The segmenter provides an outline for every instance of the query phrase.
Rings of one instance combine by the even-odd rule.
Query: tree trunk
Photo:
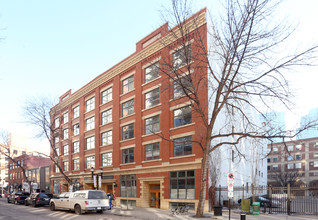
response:
[[[205,147],[205,150],[203,152],[203,157],[201,162],[201,166],[200,189],[200,194],[199,201],[196,213],[196,217],[203,217],[204,211],[204,207],[206,196],[207,171],[208,157],[208,152],[209,152]]]

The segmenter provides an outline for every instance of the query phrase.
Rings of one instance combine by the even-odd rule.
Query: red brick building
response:
[[[39,188],[40,186],[40,167],[45,167],[45,166],[49,169],[50,164],[51,166],[51,161],[49,158],[39,157],[25,154],[15,158],[13,158],[14,160],[15,161],[9,160],[8,185],[10,191],[22,191],[22,183],[26,181],[25,177],[24,179],[23,171],[21,167],[25,170],[25,174],[28,176],[28,180],[35,183],[38,183]]]
[[[204,135],[202,131],[203,122],[193,109],[189,100],[173,85],[173,81],[159,71],[163,66],[163,60],[170,60],[175,68],[186,68],[181,51],[180,45],[168,29],[167,23],[137,43],[135,53],[91,81],[73,94],[69,91],[60,97],[59,103],[51,109],[51,118],[60,129],[58,133],[52,135],[55,139],[55,146],[60,156],[60,162],[65,172],[80,189],[93,189],[98,184],[101,189],[115,194],[117,204],[126,205],[128,200],[129,205],[140,207],[155,207],[167,209],[172,205],[186,203],[195,208],[199,198],[202,150],[196,143]],[[187,44],[189,51],[193,54],[196,47],[191,47],[195,39],[195,34],[198,30],[205,41],[207,32],[205,10],[202,10],[188,20],[191,36]],[[51,178],[55,193],[69,191],[69,185],[52,163],[53,172]],[[201,88],[200,93],[201,101],[207,103],[208,88]],[[102,175],[101,180],[94,183],[91,172],[92,166],[94,174]],[[207,72],[203,70],[194,73],[198,76],[207,77]],[[197,60],[190,61],[196,65]],[[191,23],[195,18],[197,23]],[[175,28],[175,34],[179,31]]]

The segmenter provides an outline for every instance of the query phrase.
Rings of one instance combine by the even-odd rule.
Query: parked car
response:
[[[33,193],[25,200],[25,204],[26,206],[30,205],[34,207],[39,206],[49,205],[50,201],[50,197],[44,193]]]
[[[96,211],[97,213],[101,213],[106,210],[109,209],[109,203],[108,198],[105,192],[100,190],[79,190],[81,191],[72,192],[74,193],[66,192],[61,194],[57,197],[56,198],[52,198],[50,202],[50,209],[51,211],[55,211],[56,209],[73,210],[75,211],[75,213],[80,215],[86,212],[92,211]]]
[[[260,206],[263,207],[269,207],[267,208],[273,207],[271,208],[281,207],[281,205],[280,201],[279,201],[275,199],[271,199],[267,196],[269,195],[264,195],[260,196],[256,196],[254,197],[255,201],[256,202],[260,202]],[[248,197],[250,198],[246,198],[250,200],[250,204],[252,207],[253,199],[252,197]],[[239,205],[241,203],[241,199],[239,199],[238,201]]]
[[[9,203],[18,204],[24,204],[25,199],[30,195],[29,193],[21,192],[13,192],[15,193],[11,193],[7,198],[7,202]]]

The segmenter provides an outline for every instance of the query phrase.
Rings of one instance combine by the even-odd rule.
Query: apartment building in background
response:
[[[136,52],[97,77],[74,93],[69,91],[61,96],[58,104],[51,109],[51,119],[60,131],[53,134],[60,165],[77,189],[90,189],[97,188],[115,194],[117,204],[141,207],[153,207],[167,209],[172,206],[185,203],[193,209],[197,207],[200,191],[200,184],[202,149],[195,143],[204,133],[202,120],[192,108],[191,103],[180,88],[166,75],[160,71],[164,67],[163,62],[170,61],[173,68],[183,68],[186,74],[185,59],[191,59],[191,55],[196,49],[193,45],[197,30],[206,42],[206,12],[204,8],[186,21],[191,32],[187,47],[189,53],[186,57],[178,41],[165,24],[144,38],[136,44]],[[70,191],[70,185],[59,172],[58,168],[52,163],[51,187],[54,194]],[[202,102],[207,104],[208,96],[208,88],[200,88],[199,93]],[[207,69],[195,72],[197,76],[207,77]],[[192,58],[191,62],[194,67],[198,61]],[[178,28],[173,28],[176,34]],[[52,150],[51,156],[56,156]],[[205,209],[208,210],[207,201]]]
[[[268,164],[267,171],[268,169],[268,184],[274,185],[284,185],[289,182],[292,185],[299,185],[318,186],[318,137],[314,138],[304,139],[299,140],[291,141],[283,143],[276,143],[272,145],[268,145],[268,151],[271,152],[268,156],[267,160]],[[280,180],[286,183],[285,184],[281,184]]]

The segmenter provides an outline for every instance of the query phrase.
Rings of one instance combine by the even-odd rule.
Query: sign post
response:
[[[228,189],[228,194],[229,202],[228,204],[229,208],[228,206],[229,210],[229,218],[230,220],[231,212],[231,200],[234,196],[234,175],[233,173],[229,173],[227,177]]]

